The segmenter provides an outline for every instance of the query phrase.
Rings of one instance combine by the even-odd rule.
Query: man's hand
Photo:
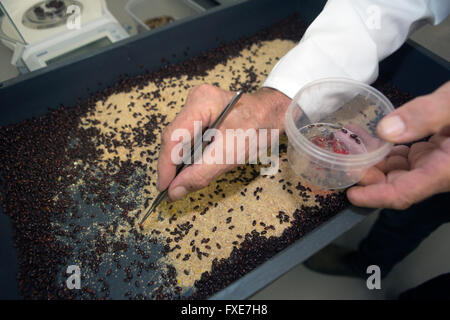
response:
[[[157,187],[161,191],[169,187],[168,199],[175,201],[182,198],[187,194],[205,187],[212,181],[225,172],[232,169],[237,164],[208,164],[204,161],[198,164],[196,163],[186,168],[175,178],[176,167],[171,156],[173,148],[181,142],[172,140],[172,133],[177,129],[187,129],[192,137],[194,136],[194,121],[201,121],[204,129],[215,120],[234,94],[211,85],[203,84],[192,89],[189,93],[184,107],[171,124],[163,131],[158,170],[158,180]],[[246,130],[251,128],[258,129],[284,129],[284,115],[291,100],[279,91],[267,88],[263,88],[254,94],[244,94],[218,128],[225,138],[225,129],[241,129]],[[223,154],[227,154],[224,149]]]
[[[427,142],[419,142],[414,144],[409,148],[405,146],[395,146],[389,156],[376,166],[370,169],[357,186],[350,188],[347,192],[348,199],[354,204],[359,206],[384,208],[405,209],[413,204],[421,201],[434,194],[450,191],[450,82],[448,82],[431,94],[413,99],[384,118],[377,127],[378,135],[388,141],[395,143],[404,143],[414,141],[433,134]]]

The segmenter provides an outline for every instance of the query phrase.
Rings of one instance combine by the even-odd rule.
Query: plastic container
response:
[[[154,19],[160,17],[169,17],[176,20],[195,15],[204,11],[205,11],[202,7],[193,1],[189,0],[131,0],[126,4],[125,9],[132,18],[135,21],[138,33],[150,30],[152,29],[145,22],[150,19]]]
[[[314,186],[326,189],[340,189],[348,187],[358,182],[369,168],[383,159],[391,150],[392,144],[379,138],[376,133],[376,127],[379,121],[394,109],[391,103],[382,93],[370,86],[354,80],[339,78],[328,78],[315,81],[305,86],[296,94],[287,111],[285,118],[285,127],[289,142],[288,147],[288,160],[293,171]]]

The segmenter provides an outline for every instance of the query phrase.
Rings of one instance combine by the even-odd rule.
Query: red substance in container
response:
[[[345,146],[342,142],[337,139],[333,133],[331,133],[326,136],[320,136],[318,135],[311,138],[311,142],[315,144],[317,146],[324,149],[332,151],[335,153],[342,154],[349,154],[349,152],[345,147]]]

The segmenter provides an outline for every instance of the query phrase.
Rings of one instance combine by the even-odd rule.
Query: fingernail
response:
[[[394,115],[396,116],[385,117],[387,118],[382,119],[378,126],[378,129],[381,135],[386,138],[396,138],[398,137],[405,132],[406,128],[405,124],[400,116]]]
[[[177,187],[171,192],[170,197],[172,201],[176,201],[184,197],[187,193],[186,187],[180,186],[178,187]]]

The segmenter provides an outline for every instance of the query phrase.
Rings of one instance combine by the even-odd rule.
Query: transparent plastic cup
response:
[[[381,93],[373,87],[357,81],[341,78],[327,78],[312,82],[301,89],[292,100],[285,117],[285,127],[289,142],[287,151],[289,164],[295,173],[314,186],[326,189],[342,189],[350,186],[358,182],[369,168],[383,159],[392,150],[392,144],[381,139],[376,133],[376,127],[380,120],[394,109],[390,101]]]

